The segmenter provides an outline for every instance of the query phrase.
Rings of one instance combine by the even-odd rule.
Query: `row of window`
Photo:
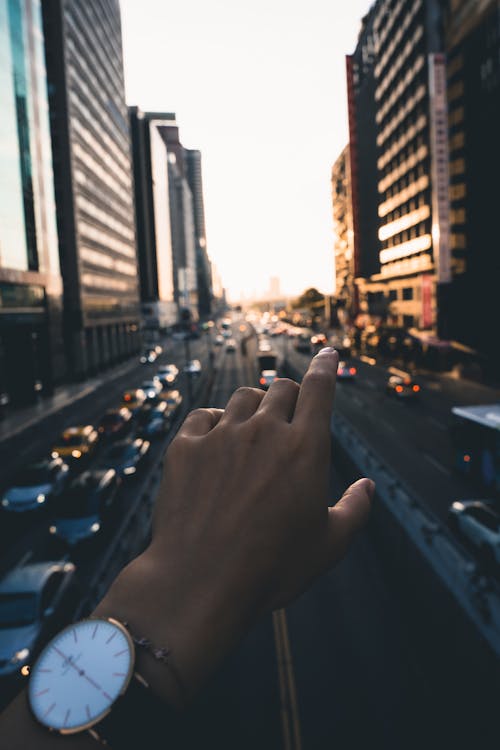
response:
[[[383,193],[409,171],[413,169],[428,156],[428,148],[423,142],[423,137],[419,136],[418,141],[422,144],[415,150],[411,150],[406,158],[404,153],[400,153],[399,160],[399,164],[388,173],[379,181],[378,186],[379,193]]]
[[[390,162],[399,158],[399,155],[408,144],[410,144],[427,125],[427,118],[426,114],[422,113],[413,124],[412,124],[396,139],[389,145],[384,153],[377,159],[377,167],[381,173],[387,166],[390,170],[392,166]]]
[[[377,112],[376,119],[378,124],[382,123],[386,118],[389,112],[394,108],[396,104],[404,95],[405,101],[411,94],[412,86],[417,89],[415,80],[420,72],[424,67],[425,63],[425,59],[423,55],[419,55],[394,87],[387,99]]]
[[[375,67],[374,74],[376,79],[380,78],[383,70],[384,70],[400,44],[403,36],[416,16],[420,7],[420,2],[415,2],[406,15],[392,39],[387,48],[381,56],[379,61]]]
[[[398,76],[400,82],[406,78],[410,70],[414,67],[415,63],[411,66],[408,62],[408,69],[406,73],[401,70],[403,66],[407,62],[423,35],[423,27],[420,23],[416,28],[412,37],[406,43],[404,47],[399,53],[394,64],[389,70],[377,88],[375,94],[375,101],[379,101],[392,83],[392,89],[396,89],[396,81]]]
[[[408,116],[426,96],[426,87],[424,84],[420,84],[412,95],[407,98],[404,103],[377,136],[377,144],[380,148],[394,132],[404,121]]]

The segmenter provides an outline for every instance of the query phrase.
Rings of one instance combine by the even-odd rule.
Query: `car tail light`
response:
[[[463,456],[463,460],[465,463],[469,463],[471,461],[471,457],[470,454],[464,454]]]
[[[351,367],[349,370],[349,373],[352,375],[356,374],[356,369],[355,367]]]
[[[260,384],[264,385],[266,383],[266,379],[263,377],[261,377],[259,383],[260,381]]]
[[[413,391],[415,392],[419,392],[420,389],[419,385],[413,385]]]
[[[395,389],[397,391],[395,392],[401,393],[403,390],[403,386],[399,385],[397,385]]]

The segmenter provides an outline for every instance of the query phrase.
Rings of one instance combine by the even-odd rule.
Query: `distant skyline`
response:
[[[339,4],[329,0],[312,0],[307,4],[293,0],[260,0],[236,4],[227,0],[184,0],[181,4],[158,0],[121,0],[126,91],[127,103],[145,110],[175,111],[184,147],[201,149],[202,155],[208,250],[231,300],[267,293],[271,277],[279,277],[282,295],[297,295],[311,285],[328,294],[334,291],[333,233],[330,185],[331,166],[348,140],[345,55],[354,50],[362,18],[373,3],[366,0],[353,0],[339,12]]]

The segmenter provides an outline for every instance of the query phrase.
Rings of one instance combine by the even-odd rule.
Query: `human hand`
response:
[[[266,392],[253,388],[237,388],[224,409],[198,409],[190,412],[167,450],[165,467],[153,518],[152,541],[145,553],[128,567],[100,611],[114,616],[126,610],[126,619],[155,643],[171,645],[177,666],[190,690],[196,690],[214,666],[258,617],[289,602],[345,554],[355,533],[367,521],[374,484],[367,478],[354,483],[335,506],[330,508],[329,477],[331,454],[330,425],[335,389],[338,354],[327,348],[314,357],[300,385],[289,379],[277,379]]]
[[[248,604],[261,610],[283,606],[307,587],[312,580],[344,555],[353,535],[367,518],[372,490],[372,481],[364,478],[351,487],[338,505],[329,508],[330,424],[334,397],[338,356],[336,352],[325,351],[314,358],[300,386],[292,380],[278,378],[266,392],[252,388],[240,388],[235,391],[224,410],[198,409],[189,414],[168,450],[164,477],[154,518],[152,553],[160,559],[167,549],[174,552],[179,575],[199,584],[205,590],[223,587],[245,608]]]

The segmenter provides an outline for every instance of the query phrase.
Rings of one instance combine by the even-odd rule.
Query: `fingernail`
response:
[[[332,353],[336,351],[334,347],[324,347],[318,352],[316,356],[318,356],[322,354],[328,354]]]
[[[366,487],[370,500],[373,500],[374,495],[375,491],[375,486],[376,486],[374,481],[368,478],[366,482]]]

